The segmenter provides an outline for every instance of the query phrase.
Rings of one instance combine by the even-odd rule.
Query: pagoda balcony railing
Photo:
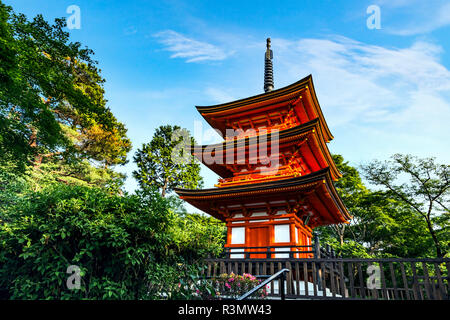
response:
[[[233,259],[233,258],[240,259],[267,259],[288,258],[292,259],[317,258],[327,259],[340,258],[328,244],[321,248],[317,240],[311,245],[282,245],[260,246],[251,246],[227,247],[218,258]]]
[[[244,182],[259,182],[277,180],[286,179],[302,175],[301,173],[296,171],[290,170],[274,170],[273,173],[263,174],[252,174],[240,175],[228,178],[223,179],[219,179],[219,183],[216,187],[224,186],[224,185],[228,186],[240,184]]]

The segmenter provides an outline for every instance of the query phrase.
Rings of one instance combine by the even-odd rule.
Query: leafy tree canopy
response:
[[[439,164],[432,158],[421,159],[410,155],[395,154],[390,161],[374,161],[362,167],[366,178],[372,183],[385,188],[396,199],[409,207],[414,214],[425,222],[429,233],[433,240],[437,256],[442,258],[449,249],[449,231],[448,227],[450,219],[450,165]]]
[[[188,131],[177,126],[164,125],[157,128],[150,142],[142,145],[142,148],[137,151],[133,159],[138,166],[138,170],[134,171],[133,175],[139,182],[141,188],[149,187],[155,187],[159,189],[163,197],[170,191],[177,187],[193,189],[201,187],[203,181],[200,175],[200,165],[195,157],[190,154],[190,145],[194,143],[194,139],[190,137]]]
[[[436,255],[436,251],[433,252],[434,242],[425,219],[406,201],[389,189],[373,191],[365,186],[357,169],[351,166],[339,155],[333,155],[334,160],[343,177],[334,184],[349,211],[353,217],[349,224],[333,225],[316,229],[323,241],[332,244],[336,250],[348,256],[378,256],[421,257],[428,257]],[[438,228],[438,233],[441,240],[448,239],[448,220],[443,213],[436,216],[433,221],[434,226]],[[407,190],[412,186],[406,185],[397,190]],[[380,162],[374,161],[369,165],[378,167]],[[373,178],[379,178],[378,172]],[[388,172],[394,172],[391,168]],[[360,255],[364,251],[366,255]]]
[[[22,169],[31,161],[38,165],[46,158],[51,157],[95,160],[106,166],[126,163],[126,154],[132,147],[126,135],[126,130],[122,123],[118,122],[106,105],[103,86],[104,80],[100,75],[100,71],[92,59],[93,51],[87,48],[82,48],[80,43],[70,41],[68,32],[64,31],[65,19],[56,19],[52,26],[40,14],[30,21],[22,14],[15,14],[11,8],[0,2],[0,51],[2,58],[0,62],[0,162],[7,163],[13,161]]]

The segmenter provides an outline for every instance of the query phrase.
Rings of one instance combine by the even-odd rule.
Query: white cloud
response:
[[[390,23],[386,30],[389,33],[397,35],[406,36],[416,35],[429,33],[433,31],[450,25],[450,3],[441,0],[432,2],[430,1],[423,2],[415,1],[394,1],[394,3],[385,3],[386,7],[399,10],[401,10],[397,12],[401,15],[406,15],[408,18],[406,23],[402,18],[398,24]]]
[[[235,100],[235,97],[229,94],[227,89],[225,90],[217,88],[210,87],[205,90],[206,95],[216,104],[224,103]]]
[[[282,45],[276,53],[278,68],[276,76],[283,77],[284,82],[289,83],[308,73],[313,75],[321,104],[326,107],[328,116],[332,125],[343,125],[357,120],[360,124],[393,122],[400,118],[406,121],[405,115],[410,114],[407,118],[409,122],[423,123],[423,119],[431,115],[429,121],[437,124],[448,120],[450,116],[450,103],[443,97],[450,93],[450,71],[439,62],[440,47],[430,43],[418,42],[407,48],[388,48],[360,43],[347,38],[338,37],[331,39],[303,39],[296,41],[282,40]],[[435,117],[433,110],[437,105],[445,117]],[[422,112],[416,108],[419,102],[429,101]],[[274,51],[279,40],[274,38]],[[429,96],[429,100],[422,98]]]
[[[448,138],[450,134],[450,70],[440,63],[442,48],[432,43],[420,41],[406,48],[390,48],[366,44],[342,37],[336,37],[327,39],[302,39],[295,41],[283,39],[273,39],[275,78],[285,86],[308,74],[312,74],[319,101],[331,130],[336,138],[330,145],[332,151],[343,154],[348,160],[357,163],[375,158],[384,159],[397,152],[414,154],[421,157],[436,156],[438,160],[446,162],[450,157]]]
[[[153,35],[159,39],[159,42],[165,46],[165,50],[172,52],[171,58],[185,58],[187,63],[193,62],[208,61],[218,61],[226,59],[233,52],[227,52],[218,46],[205,42],[194,40],[172,30],[166,30]]]

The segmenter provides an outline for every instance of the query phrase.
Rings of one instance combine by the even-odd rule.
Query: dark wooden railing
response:
[[[315,235],[313,239],[313,245],[278,245],[254,247],[244,246],[236,246],[224,248],[224,250],[220,256],[220,258],[236,258],[240,257],[247,258],[263,258],[267,259],[284,257],[293,258],[337,258],[338,256],[331,247],[327,243],[325,246],[321,246],[317,235]]]
[[[272,275],[285,268],[291,271],[286,274],[285,293],[287,298],[326,299],[373,299],[396,300],[448,300],[450,296],[449,291],[450,275],[450,259],[344,259],[334,257],[318,258],[264,258],[242,259],[230,258],[206,259],[205,276],[214,277],[224,273],[229,273],[233,272],[237,274],[249,273],[257,276]],[[269,296],[279,296],[282,286],[279,282],[277,289],[273,284],[269,291]],[[273,252],[268,250],[265,255],[273,255]],[[373,269],[379,272],[377,277],[377,272],[372,273]]]

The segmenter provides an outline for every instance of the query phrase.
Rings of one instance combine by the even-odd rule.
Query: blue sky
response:
[[[271,37],[274,54],[275,87],[279,88],[312,74],[320,103],[329,126],[335,138],[329,145],[331,152],[341,154],[354,166],[375,159],[385,160],[394,153],[407,153],[422,157],[434,156],[442,163],[449,163],[450,155],[450,3],[445,1],[388,0],[372,1],[150,1],[55,1],[14,0],[4,2],[30,17],[42,13],[47,20],[71,15],[65,12],[69,5],[77,5],[81,12],[81,29],[71,29],[71,38],[93,49],[106,82],[105,88],[110,107],[118,119],[126,124],[134,149],[129,155],[130,163],[117,169],[128,174],[126,189],[132,191],[137,186],[131,175],[135,167],[131,159],[136,149],[150,140],[156,127],[163,124],[176,124],[193,131],[195,122],[203,124],[202,136],[195,138],[203,144],[219,141],[220,136],[208,140],[208,127],[193,106],[221,103],[263,93],[263,61],[266,37]],[[370,15],[366,11],[370,5],[378,5],[381,15],[381,29],[368,29],[366,22]],[[206,187],[212,187],[218,178],[206,168],[201,168]]]

